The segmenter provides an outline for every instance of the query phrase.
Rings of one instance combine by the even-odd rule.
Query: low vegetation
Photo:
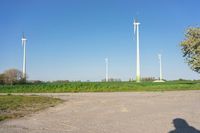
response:
[[[58,83],[42,83],[36,84],[8,85],[0,85],[0,93],[51,93],[72,92],[112,92],[133,91],[165,91],[186,90],[200,90],[200,85],[199,81],[189,81],[181,80],[179,81],[170,81],[163,83],[144,82],[140,83],[130,82],[78,82]]]
[[[62,100],[55,98],[48,97],[34,96],[21,96],[7,95],[3,95],[5,96],[0,96],[0,121],[11,118],[15,118],[22,117],[25,115],[38,111],[44,109],[48,107],[51,107],[57,105],[57,104],[62,102]]]

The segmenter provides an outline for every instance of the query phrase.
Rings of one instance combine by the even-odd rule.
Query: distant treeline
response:
[[[86,80],[87,81],[76,80],[72,81],[68,80],[61,80],[49,81],[33,80],[29,80],[25,81],[23,78],[23,75],[21,71],[16,69],[10,69],[8,70],[7,70],[0,74],[0,84],[3,85],[7,85],[24,84],[41,84],[45,83],[43,84],[50,83],[61,83],[78,82],[92,82],[94,81]],[[141,81],[146,82],[151,82],[156,80],[156,78],[154,77],[143,77],[142,76]],[[108,82],[122,82],[122,80],[118,78],[110,78],[109,77]],[[185,82],[190,81],[200,82],[200,80],[193,80],[183,79],[181,78],[177,80],[172,80],[175,81],[184,81],[182,82],[187,81]],[[129,82],[135,82],[135,80],[131,79],[129,79]],[[106,80],[104,79],[102,79],[101,82],[106,82]]]

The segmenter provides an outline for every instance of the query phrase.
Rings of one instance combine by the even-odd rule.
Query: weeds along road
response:
[[[72,93],[36,94],[39,95],[46,95],[60,98],[66,100],[65,102],[55,107],[50,108],[22,118],[0,122],[0,132],[3,133],[169,133],[200,133],[200,91],[173,91],[171,92],[124,92],[102,93]],[[32,94],[24,94],[28,96]]]

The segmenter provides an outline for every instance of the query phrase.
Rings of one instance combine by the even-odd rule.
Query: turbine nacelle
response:
[[[108,58],[105,58],[105,62],[107,63],[108,62]]]
[[[140,24],[135,18],[133,25],[134,25],[134,34],[135,34],[137,26]]]
[[[27,39],[23,37],[21,40],[22,40],[22,46],[26,44]]]

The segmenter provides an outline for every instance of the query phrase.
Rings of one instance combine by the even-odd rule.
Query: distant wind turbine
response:
[[[22,40],[23,52],[23,71],[22,69],[23,75],[23,79],[26,80],[26,43],[27,39],[25,37],[23,33],[22,39],[20,40]]]
[[[108,74],[108,58],[105,58],[106,71],[106,81],[107,83],[109,79]]]
[[[140,57],[139,42],[139,25],[140,23],[136,20],[135,19],[133,24],[134,26],[134,33],[136,36],[136,42],[137,46],[136,53],[136,82],[140,82]]]
[[[155,82],[166,82],[163,80],[162,69],[162,55],[160,54],[158,54],[159,64],[159,72],[160,74],[159,79],[154,81]]]
[[[163,78],[162,75],[162,55],[160,54],[158,54],[159,63],[160,69],[160,75],[159,79],[161,82]]]

